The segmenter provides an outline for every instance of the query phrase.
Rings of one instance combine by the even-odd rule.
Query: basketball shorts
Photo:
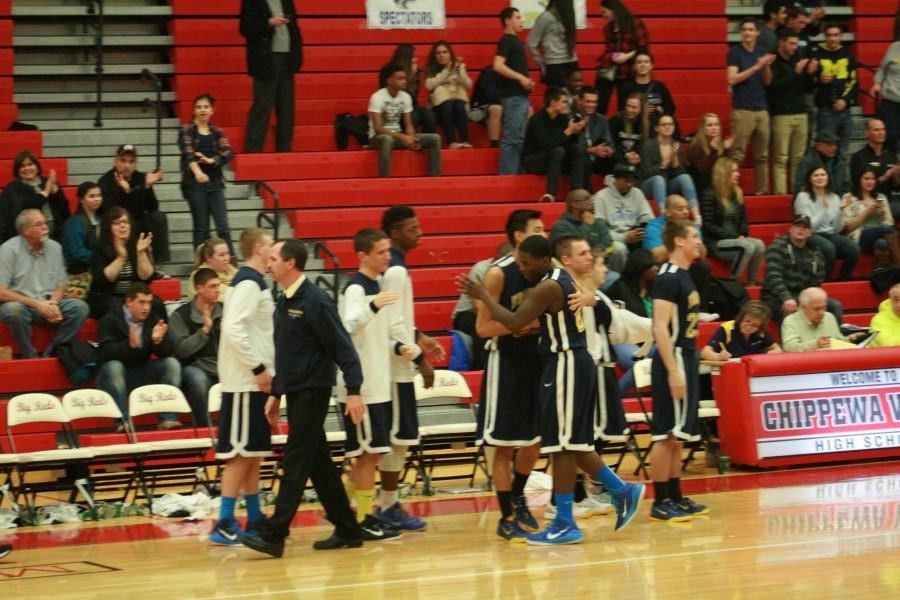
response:
[[[671,434],[683,441],[695,441],[699,439],[698,417],[699,399],[699,366],[696,353],[675,347],[675,360],[684,375],[686,387],[685,398],[673,402],[668,382],[668,371],[658,354],[652,358],[651,374],[653,407],[651,427],[652,440],[657,441],[664,440]]]
[[[615,369],[611,367],[598,367],[598,385],[597,424],[595,432],[595,438],[603,441],[620,442],[625,440],[629,431],[622,402],[619,394],[618,383],[615,377]]]
[[[392,386],[392,424],[390,432],[391,444],[410,446],[419,444],[419,427],[414,384],[410,382],[394,382]]]
[[[271,428],[265,416],[265,405],[269,394],[257,391],[246,392],[223,392],[218,425],[218,438],[216,446],[216,459],[228,459],[236,456],[255,457],[263,457],[271,455]]]
[[[550,453],[564,450],[592,452],[595,447],[595,431],[597,427],[597,368],[592,358],[585,349],[576,349],[553,354],[545,360],[541,378],[540,393],[541,452]]]
[[[484,380],[482,385],[477,424],[477,443],[498,446],[524,447],[533,445],[540,441],[538,418],[540,380],[543,361],[537,351],[531,354],[490,351],[488,354]]]
[[[366,412],[361,422],[357,424],[353,423],[349,415],[343,414],[343,421],[346,434],[345,452],[347,457],[355,457],[360,455],[364,452],[371,454],[383,454],[391,451],[391,434],[393,407],[393,403],[388,401],[374,404],[366,404]],[[343,404],[340,411],[343,412]]]

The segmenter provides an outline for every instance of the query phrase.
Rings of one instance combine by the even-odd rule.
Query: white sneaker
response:
[[[577,519],[583,519],[590,518],[594,514],[592,506],[585,506],[583,500],[582,502],[573,504],[573,517]],[[554,520],[557,515],[557,506],[550,504],[548,504],[544,512],[544,518],[548,520]]]
[[[591,515],[605,515],[613,511],[613,506],[609,503],[602,502],[594,498],[589,495],[589,496],[579,503],[577,504],[591,510]]]

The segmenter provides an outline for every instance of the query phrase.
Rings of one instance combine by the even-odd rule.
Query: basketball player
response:
[[[651,289],[654,339],[658,350],[652,360],[652,384],[653,414],[651,426],[653,445],[650,455],[650,472],[655,494],[650,516],[653,521],[685,521],[696,515],[708,513],[708,508],[682,495],[680,487],[681,457],[683,440],[693,441],[698,439],[699,375],[696,348],[700,297],[688,272],[692,262],[700,256],[702,243],[693,222],[682,220],[667,220],[662,235],[669,257],[660,269]]]
[[[572,278],[563,268],[553,268],[551,243],[541,236],[531,236],[520,244],[517,261],[524,276],[531,281],[539,282],[514,313],[506,309],[487,294],[483,286],[463,276],[457,279],[460,288],[469,291],[474,298],[485,303],[494,318],[514,333],[518,333],[535,319],[540,317],[541,345],[545,357],[542,371],[540,413],[542,452],[552,453],[554,498],[557,506],[557,516],[544,530],[527,537],[528,543],[543,545],[572,544],[581,541],[583,536],[573,519],[573,492],[577,468],[589,473],[610,491],[617,511],[617,530],[628,524],[633,517],[645,491],[643,485],[625,484],[604,464],[594,449],[594,434],[597,397],[597,370],[587,349],[584,324],[580,312],[568,310],[568,295],[577,292]],[[608,322],[610,318],[599,313],[610,310],[604,304],[598,304],[598,322]]]
[[[419,444],[419,430],[416,401],[413,381],[416,373],[416,365],[423,377],[426,388],[433,386],[434,370],[427,357],[439,361],[445,357],[444,349],[434,340],[415,328],[412,283],[406,265],[406,253],[417,247],[422,234],[419,222],[413,210],[406,206],[394,206],[385,211],[382,218],[382,229],[391,241],[391,261],[383,280],[383,289],[399,293],[398,301],[385,308],[391,337],[401,344],[414,348],[412,360],[403,356],[398,346],[391,355],[393,421],[391,432],[392,450],[379,461],[381,477],[380,505],[375,512],[375,516],[397,530],[422,531],[428,526],[425,522],[408,514],[399,504],[398,491],[400,472],[404,466],[407,447]]]
[[[238,537],[239,527],[234,518],[234,510],[238,494],[242,488],[247,511],[248,531],[262,516],[259,500],[259,469],[261,458],[270,454],[271,446],[270,427],[265,416],[265,404],[271,389],[274,361],[273,322],[274,302],[263,275],[273,243],[272,237],[261,229],[245,229],[240,236],[239,247],[245,262],[232,281],[229,299],[223,310],[217,364],[222,393],[216,458],[226,461],[221,483],[221,502],[219,518],[209,539],[214,545],[241,545]]]
[[[539,350],[539,324],[535,321],[520,335],[513,335],[509,329],[492,319],[490,312],[483,303],[478,303],[476,329],[479,337],[490,338],[484,380],[479,407],[477,443],[495,447],[492,465],[492,475],[501,512],[497,533],[503,539],[524,541],[529,534],[538,530],[539,524],[529,511],[524,496],[525,485],[539,455],[540,441],[538,422],[538,402],[542,362]],[[540,211],[515,210],[509,215],[506,225],[506,234],[514,249],[512,253],[496,261],[484,276],[484,288],[493,300],[510,311],[516,311],[527,293],[535,284],[524,277],[517,264],[517,248],[522,241],[532,235],[545,235]],[[516,448],[515,469],[511,474],[513,452]]]
[[[390,337],[384,308],[396,302],[399,296],[398,292],[381,290],[380,277],[390,264],[390,242],[385,233],[372,228],[359,230],[354,237],[354,245],[360,264],[359,270],[348,281],[342,295],[341,310],[342,322],[350,335],[360,360],[364,378],[360,393],[366,406],[366,413],[360,423],[354,424],[348,415],[343,415],[346,433],[346,457],[355,458],[350,474],[356,501],[356,516],[365,541],[374,541],[399,537],[399,532],[387,526],[373,516],[373,506],[376,468],[381,458],[391,451],[392,404],[391,399],[391,354],[397,343]],[[400,344],[400,351],[405,356],[412,356],[414,349],[410,346]]]

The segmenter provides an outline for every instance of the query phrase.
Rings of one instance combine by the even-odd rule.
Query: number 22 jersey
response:
[[[675,347],[690,351],[695,351],[700,307],[700,297],[688,272],[674,264],[668,262],[663,264],[652,284],[651,295],[652,300],[663,300],[675,304],[671,313],[669,328]]]

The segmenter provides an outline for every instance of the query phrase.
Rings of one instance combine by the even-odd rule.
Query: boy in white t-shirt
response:
[[[379,177],[390,177],[391,155],[394,148],[403,148],[411,150],[428,150],[428,176],[441,176],[441,141],[439,135],[426,133],[416,134],[412,121],[413,103],[409,94],[405,90],[408,82],[405,68],[397,64],[389,64],[382,68],[382,79],[386,81],[386,87],[380,89],[370,97],[368,110],[370,147],[379,150]]]

